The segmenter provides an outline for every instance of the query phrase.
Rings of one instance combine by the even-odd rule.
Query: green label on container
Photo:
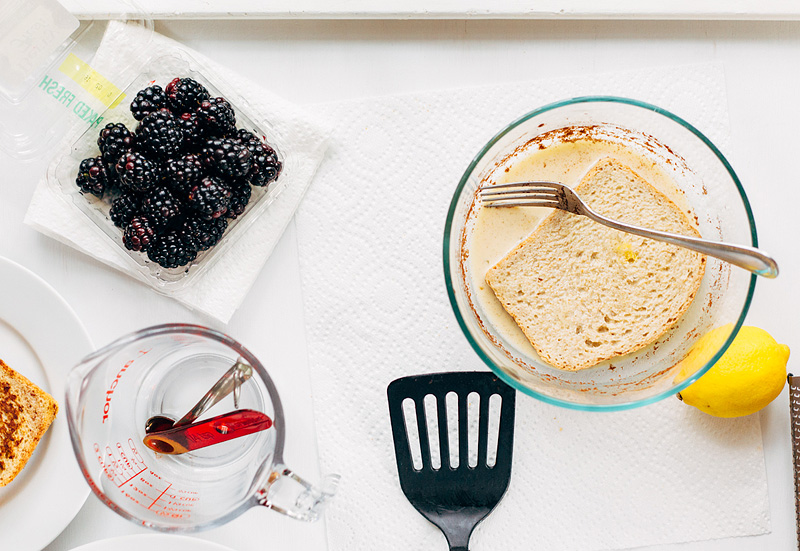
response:
[[[38,87],[48,95],[65,107],[69,109],[82,120],[89,123],[90,127],[96,127],[103,121],[103,117],[89,105],[82,101],[76,101],[76,95],[72,92],[63,84],[47,75],[45,75],[40,83]]]

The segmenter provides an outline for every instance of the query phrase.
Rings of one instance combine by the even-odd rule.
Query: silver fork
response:
[[[532,181],[493,185],[485,185],[479,188],[479,196],[483,205],[489,207],[549,207],[588,217],[596,222],[621,231],[644,237],[666,242],[726,261],[761,276],[773,278],[778,276],[778,268],[776,261],[764,252],[752,247],[710,241],[703,239],[653,230],[623,223],[602,216],[588,207],[572,189],[560,183],[543,181]]]

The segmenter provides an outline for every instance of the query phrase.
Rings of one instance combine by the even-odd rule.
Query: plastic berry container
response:
[[[47,176],[48,182],[83,213],[88,221],[110,241],[125,260],[129,272],[159,291],[168,294],[180,292],[219,260],[281,193],[286,186],[285,172],[291,171],[292,157],[285,154],[280,134],[267,120],[257,117],[247,100],[228,86],[218,77],[204,68],[187,53],[183,51],[160,56],[148,61],[145,69],[138,73],[122,91],[124,98],[100,113],[101,121],[85,129],[73,140],[68,154],[52,164]],[[123,123],[133,133],[139,123],[131,113],[130,104],[139,91],[156,83],[163,88],[175,77],[194,79],[208,90],[210,97],[224,97],[235,111],[237,129],[246,129],[273,148],[283,168],[276,180],[263,187],[251,186],[251,197],[243,213],[228,222],[228,226],[219,242],[208,250],[201,251],[190,264],[174,268],[165,268],[149,259],[146,253],[129,250],[123,245],[123,231],[113,223],[109,215],[111,200],[116,196],[115,191],[100,198],[81,191],[75,182],[81,160],[99,155],[97,140],[100,131],[107,123]]]
[[[4,0],[0,5],[0,42],[7,62],[0,66],[0,149],[19,159],[51,159],[45,181],[61,198],[70,203],[80,212],[85,223],[113,248],[129,274],[167,295],[179,293],[220,260],[233,245],[269,207],[287,186],[287,178],[296,168],[296,160],[273,124],[258,115],[249,102],[231,85],[181,49],[172,49],[170,53],[146,54],[152,51],[153,22],[134,0],[108,0],[110,10],[127,15],[116,21],[75,19],[57,0]],[[264,187],[251,186],[251,197],[244,212],[232,219],[219,242],[185,266],[167,269],[151,261],[145,253],[131,251],[124,247],[122,230],[114,225],[109,216],[112,194],[100,199],[79,189],[75,182],[81,160],[99,155],[97,140],[100,131],[107,123],[123,123],[133,132],[138,123],[131,114],[130,104],[139,91],[155,83],[163,88],[175,77],[190,77],[206,87],[211,97],[224,97],[235,111],[237,129],[246,129],[273,148],[283,168],[277,179]]]
[[[72,15],[56,0],[3,0],[0,4],[0,47],[4,61],[0,66],[0,150],[21,160],[49,158],[54,150],[66,137],[78,134],[96,123],[103,111],[115,102],[123,88],[141,71],[143,60],[130,52],[107,55],[101,53],[117,37],[122,26],[135,31],[141,48],[149,45],[153,35],[153,22],[133,0],[106,0],[109,10],[124,14],[118,21],[96,20],[79,20]]]

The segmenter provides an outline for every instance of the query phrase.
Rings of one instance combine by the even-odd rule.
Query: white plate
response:
[[[87,497],[89,489],[80,472],[71,447],[66,416],[64,395],[67,372],[83,357],[93,350],[91,340],[74,312],[55,290],[32,272],[4,258],[0,258],[0,357],[11,367],[51,394],[59,402],[59,413],[22,471],[10,484],[0,489],[0,550],[39,551],[54,539],[75,517]]]
[[[221,545],[196,538],[166,534],[147,534],[126,536],[98,541],[75,548],[71,551],[193,551],[233,551],[229,548]]]

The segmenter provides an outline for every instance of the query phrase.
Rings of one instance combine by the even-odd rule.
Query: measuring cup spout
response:
[[[318,519],[325,505],[335,493],[340,479],[339,475],[332,474],[325,476],[318,487],[312,485],[284,465],[275,465],[264,487],[255,495],[259,504],[296,519],[304,521],[314,521]]]

